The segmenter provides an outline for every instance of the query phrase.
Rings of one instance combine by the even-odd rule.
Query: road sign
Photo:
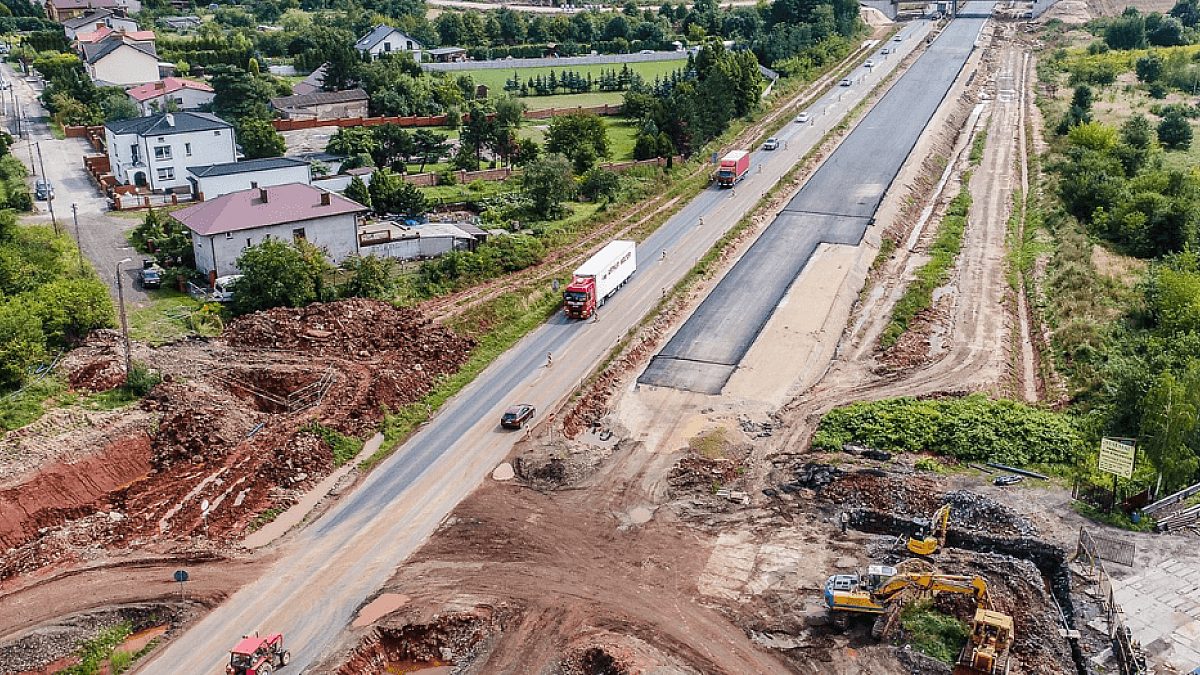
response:
[[[1102,471],[1128,479],[1132,477],[1136,450],[1135,440],[1123,438],[1110,438],[1106,437],[1101,440],[1098,468]]]
[[[174,579],[176,582],[183,583],[188,581],[188,573],[184,570],[179,570],[174,573]]]

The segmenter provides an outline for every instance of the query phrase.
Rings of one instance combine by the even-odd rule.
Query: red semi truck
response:
[[[564,311],[568,317],[578,319],[588,319],[602,303],[629,279],[636,269],[636,244],[632,241],[616,240],[608,244],[574,272],[573,280],[564,291]]]
[[[750,152],[742,150],[736,150],[728,153],[721,159],[717,173],[717,180],[720,187],[725,188],[731,188],[748,173],[750,166]]]

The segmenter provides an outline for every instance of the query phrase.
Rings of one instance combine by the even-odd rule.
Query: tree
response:
[[[47,340],[57,347],[63,348],[75,345],[95,329],[112,327],[114,323],[114,308],[106,287],[94,277],[58,279],[37,289],[38,300],[33,309],[39,315],[42,328]]]
[[[1195,0],[1179,0],[1174,7],[1170,10],[1169,15],[1178,19],[1186,26],[1190,28],[1195,27],[1200,20],[1200,4]]]
[[[340,290],[342,297],[363,297],[389,301],[395,294],[395,283],[396,263],[394,259],[371,256],[361,257],[355,256],[344,261],[343,267],[352,274]]]
[[[326,151],[331,154],[348,157],[360,154],[373,155],[376,148],[376,142],[374,134],[370,127],[345,127],[340,129],[332,136],[327,144]]]
[[[594,167],[585,174],[580,182],[579,193],[590,201],[597,201],[601,199],[613,199],[620,190],[620,180],[617,174],[610,171],[606,171],[598,167]]]
[[[369,191],[373,208],[379,215],[396,214],[415,216],[422,215],[426,210],[426,199],[424,193],[417,187],[405,181],[398,175],[387,169],[380,169],[373,173]]]
[[[566,158],[561,155],[550,155],[530,163],[525,167],[521,180],[524,192],[531,202],[532,211],[536,216],[546,219],[552,219],[562,211],[562,203],[574,196],[576,186],[572,177],[571,168]]]
[[[1111,49],[1124,50],[1140,49],[1145,48],[1147,43],[1145,25],[1145,20],[1134,10],[1132,14],[1128,13],[1111,21],[1105,30],[1104,37],[1105,42]]]
[[[1163,69],[1163,60],[1157,53],[1152,53],[1145,56],[1139,57],[1135,63],[1135,69],[1138,80],[1144,83],[1149,83],[1156,82],[1161,76]]]
[[[279,306],[300,307],[317,300],[316,284],[310,263],[301,251],[291,244],[277,239],[268,239],[244,250],[236,263],[242,276],[234,283],[232,309],[235,314],[240,315]]]
[[[359,176],[354,176],[345,191],[343,196],[371,209],[372,203],[371,196],[367,186]]]
[[[237,66],[220,65],[209,67],[214,94],[212,109],[215,114],[227,120],[236,122],[248,117],[270,118],[269,107],[269,100],[275,93],[274,87],[262,77],[254,77]]]
[[[415,144],[411,134],[405,129],[395,124],[386,124],[373,128],[372,136],[375,146],[371,153],[377,167],[388,167],[403,174],[407,169],[406,164],[407,158],[415,152]]]
[[[1200,362],[1194,360],[1180,379],[1170,372],[1163,372],[1154,380],[1142,401],[1143,416],[1141,422],[1140,446],[1158,474],[1157,494],[1164,487],[1170,490],[1190,480],[1194,475],[1199,463],[1196,454],[1186,443],[1197,431],[1197,403],[1200,399]]]
[[[45,354],[45,338],[39,316],[26,303],[16,299],[11,299],[0,304],[0,387],[10,389],[19,386],[23,381],[30,367],[39,362]]]
[[[1158,141],[1166,148],[1170,150],[1188,150],[1191,145],[1193,133],[1190,123],[1184,115],[1176,110],[1172,110],[1162,119],[1157,128]]]
[[[1183,25],[1176,17],[1163,17],[1153,29],[1147,32],[1147,42],[1152,45],[1167,47],[1187,44]]]
[[[241,146],[246,159],[251,159],[283,156],[286,149],[286,143],[282,135],[277,131],[269,120],[258,118],[243,118],[237,126],[237,138]]]
[[[436,163],[448,152],[447,135],[439,134],[427,129],[418,129],[413,134],[414,154],[420,158],[420,166],[419,171],[423,172],[427,163]]]
[[[573,113],[553,118],[550,123],[546,138],[546,152],[560,154],[573,162],[577,168],[586,171],[597,159],[609,157],[609,147],[607,135],[603,120],[599,116],[588,113]]]

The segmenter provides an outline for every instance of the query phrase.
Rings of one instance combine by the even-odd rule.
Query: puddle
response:
[[[356,628],[368,626],[390,613],[406,605],[411,598],[402,594],[386,593],[381,595],[360,610],[358,615],[352,624]]]

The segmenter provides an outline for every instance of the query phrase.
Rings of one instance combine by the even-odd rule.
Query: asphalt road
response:
[[[358,608],[436,528],[509,452],[520,434],[498,429],[499,414],[512,402],[530,402],[545,414],[572,393],[595,363],[608,352],[745,212],[869,91],[870,84],[895,67],[901,57],[891,56],[879,63],[861,86],[835,89],[810,108],[814,120],[808,125],[791,123],[779,136],[785,147],[773,152],[755,151],[752,175],[734,190],[707,189],[638,246],[638,270],[627,285],[603,307],[596,322],[570,322],[559,314],[525,338],[491,365],[394,454],[321,517],[281,546],[279,561],[262,576],[248,584],[140,668],[138,672],[168,675],[221,672],[227,651],[243,633],[283,631],[294,659],[287,672],[303,672],[332,648]],[[903,51],[913,49],[930,28],[919,22],[903,29]],[[546,367],[548,354],[553,353],[553,367]]]
[[[651,362],[638,381],[643,384],[661,386],[718,395],[820,243],[858,245],[884,195],[969,56],[986,19],[959,17],[950,23],[929,49],[907,70],[808,181]]]
[[[5,80],[12,84],[12,89],[1,92],[4,96],[3,112],[5,127],[17,138],[12,96],[23,110],[26,136],[13,145],[12,152],[40,177],[44,174],[51,180],[55,191],[54,209],[58,224],[79,242],[84,253],[115,297],[117,262],[131,257],[134,263],[121,266],[126,301],[137,303],[146,302],[147,296],[136,284],[136,263],[141,258],[128,242],[125,234],[138,222],[132,218],[121,218],[110,215],[106,199],[84,169],[81,157],[95,152],[84,139],[55,139],[50,132],[47,113],[38,100],[39,92],[25,79],[17,76],[9,63],[0,63],[0,72]],[[37,214],[27,220],[50,223],[47,201],[36,201]],[[74,222],[71,205],[77,206],[78,228]],[[31,142],[33,146],[32,161],[30,150]],[[42,156],[38,160],[38,147]]]

